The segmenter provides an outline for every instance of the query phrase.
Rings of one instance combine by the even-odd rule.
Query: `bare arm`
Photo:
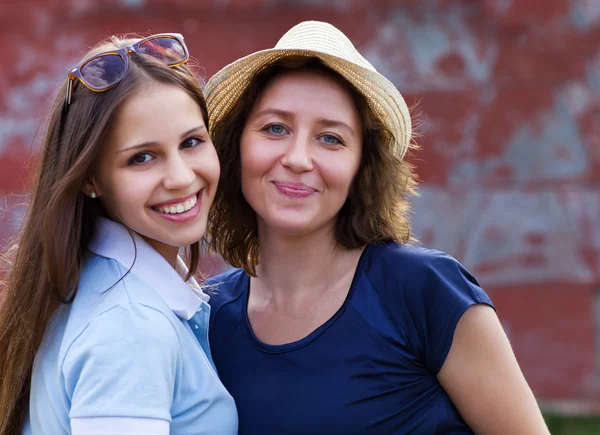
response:
[[[509,342],[493,309],[484,305],[476,305],[469,308],[458,322],[450,351],[437,377],[464,419],[477,434],[525,435],[550,434],[535,399],[519,367]]]

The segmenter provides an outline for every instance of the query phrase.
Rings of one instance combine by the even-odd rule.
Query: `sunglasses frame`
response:
[[[66,104],[70,105],[75,80],[79,80],[81,84],[91,91],[97,93],[106,91],[116,86],[120,83],[127,73],[129,64],[128,57],[128,53],[133,52],[142,55],[149,55],[139,51],[139,47],[145,43],[154,39],[168,38],[177,40],[180,44],[184,51],[184,56],[182,60],[171,63],[165,63],[169,67],[176,67],[187,63],[189,59],[189,52],[182,35],[177,33],[164,33],[152,35],[142,39],[134,44],[115,50],[111,50],[99,53],[85,59],[68,71],[67,83]],[[106,87],[100,89],[92,87],[86,83],[81,73],[81,69],[94,60],[98,58],[112,55],[118,56],[123,60],[124,64],[123,74],[113,83]]]

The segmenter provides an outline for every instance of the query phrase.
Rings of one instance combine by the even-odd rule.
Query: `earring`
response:
[[[93,199],[97,197],[97,195],[95,191],[93,191],[90,193],[90,197]]]

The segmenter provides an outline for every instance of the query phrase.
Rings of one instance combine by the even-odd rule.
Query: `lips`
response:
[[[191,222],[199,215],[202,205],[202,197],[203,189],[195,194],[186,197],[157,204],[151,207],[152,211],[161,218],[171,222],[179,224]]]
[[[165,213],[173,214],[178,213],[182,213],[191,209],[197,202],[197,198],[198,197],[194,196],[182,203],[179,203],[168,206],[160,207],[159,206],[158,211]]]
[[[183,198],[176,199],[151,206],[151,208],[162,213],[171,214],[179,214],[188,211],[193,208],[196,204],[198,200],[198,191],[196,193]]]
[[[312,195],[317,192],[317,190],[309,186],[302,183],[290,182],[274,181],[273,183],[274,185],[280,193],[288,197],[295,198],[304,198]]]

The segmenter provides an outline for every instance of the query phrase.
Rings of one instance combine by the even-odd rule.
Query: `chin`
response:
[[[189,229],[184,231],[179,231],[161,232],[155,240],[156,240],[163,244],[179,248],[186,247],[194,243],[199,241],[203,237],[204,233],[203,231],[194,231],[193,229]]]
[[[296,220],[292,221],[288,220],[282,221],[281,220],[269,223],[268,226],[273,229],[286,234],[293,235],[301,235],[305,234],[310,233],[316,230],[315,225],[309,220]]]
[[[201,234],[200,236],[178,237],[176,239],[172,239],[166,243],[176,247],[183,248],[191,245],[201,240],[202,236]]]
[[[262,215],[257,214],[264,225],[270,231],[274,231],[288,235],[299,235],[310,234],[318,230],[332,220],[320,213],[317,213],[313,210],[293,210],[277,208],[269,209]]]

